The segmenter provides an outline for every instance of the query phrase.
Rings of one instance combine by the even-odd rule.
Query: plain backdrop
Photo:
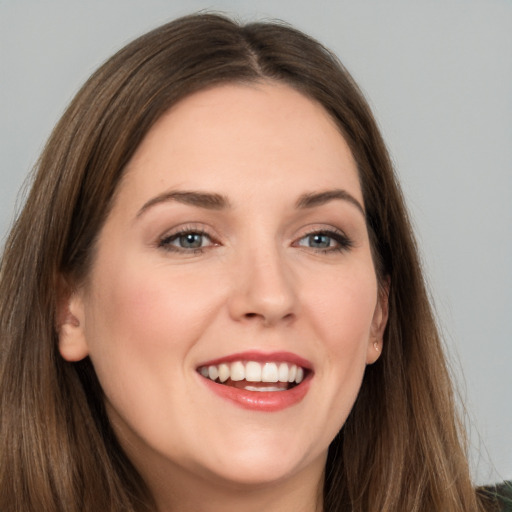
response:
[[[428,282],[448,351],[469,418],[473,474],[480,484],[512,477],[512,216],[512,0],[319,0],[202,1],[198,0],[0,0],[0,239],[2,243],[22,199],[19,190],[57,119],[80,85],[97,66],[132,38],[177,16],[205,9],[225,12],[246,21],[264,18],[281,18],[314,36],[338,54],[367,95],[387,142],[401,180],[420,243]]]

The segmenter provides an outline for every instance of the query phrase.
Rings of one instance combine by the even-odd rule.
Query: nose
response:
[[[232,274],[233,282],[232,292],[229,301],[229,310],[231,317],[237,321],[250,322],[259,322],[266,327],[285,322],[292,322],[298,313],[297,282],[284,256],[277,248],[271,249],[267,248],[254,251],[247,255],[239,257]]]

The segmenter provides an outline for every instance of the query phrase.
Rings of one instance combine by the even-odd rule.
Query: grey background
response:
[[[512,200],[512,0],[409,0],[241,1],[87,0],[0,0],[0,240],[4,239],[14,215],[17,193],[52,127],[79,86],[99,64],[132,38],[174,17],[207,8],[237,15],[242,19],[281,18],[297,26],[335,50],[367,94],[395,162],[417,231],[429,284],[469,420],[473,475],[481,483],[512,477],[512,402],[510,391],[512,380]]]

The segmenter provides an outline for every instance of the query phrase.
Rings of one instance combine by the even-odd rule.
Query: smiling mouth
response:
[[[263,392],[273,392],[286,391],[292,389],[302,382],[307,374],[308,370],[295,364],[287,362],[266,362],[262,363],[255,361],[234,361],[230,363],[224,363],[199,367],[197,371],[205,378],[217,383],[231,387],[248,391]]]

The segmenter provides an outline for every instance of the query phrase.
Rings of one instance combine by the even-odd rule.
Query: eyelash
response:
[[[204,230],[191,227],[185,227],[179,231],[165,236],[159,242],[157,246],[169,252],[189,254],[196,254],[203,253],[206,247],[188,248],[179,247],[171,244],[176,240],[187,235],[197,235],[208,238],[212,244],[207,247],[209,247],[217,245],[209,234]]]
[[[170,252],[186,254],[200,254],[210,247],[218,245],[205,230],[192,228],[184,228],[177,232],[166,236],[159,241],[158,247]],[[297,247],[304,247],[298,243],[303,240],[317,235],[321,235],[333,240],[337,245],[333,247],[319,248],[305,247],[307,249],[312,249],[315,253],[328,254],[344,252],[353,247],[353,241],[342,232],[337,230],[323,230],[319,229],[308,232],[299,238],[293,245]],[[205,237],[210,241],[210,245],[194,248],[185,248],[172,245],[173,242],[186,235],[198,235],[201,237]]]
[[[339,253],[347,251],[353,247],[353,241],[342,232],[337,230],[321,229],[317,229],[319,230],[314,230],[307,233],[300,238],[299,241],[318,235],[323,235],[333,240],[338,246],[323,248],[308,248],[314,250],[315,252],[325,254]]]

